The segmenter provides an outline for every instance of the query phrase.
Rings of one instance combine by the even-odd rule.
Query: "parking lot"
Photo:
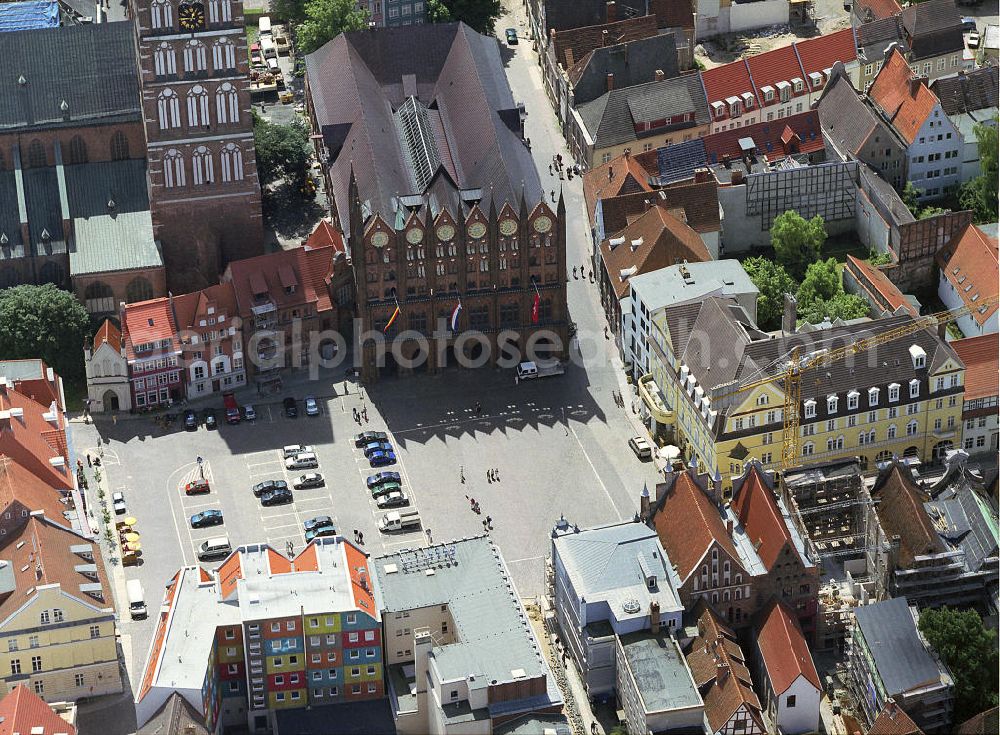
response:
[[[145,419],[124,419],[115,424],[75,425],[75,444],[83,450],[103,445],[109,485],[125,494],[129,514],[137,518],[143,546],[143,565],[124,569],[124,579],[140,578],[153,610],[165,584],[181,565],[197,563],[197,547],[207,539],[227,535],[234,545],[266,541],[279,551],[300,550],[306,542],[302,523],[315,516],[330,515],[338,531],[350,539],[358,529],[370,554],[479,534],[488,515],[522,596],[541,594],[550,530],[561,514],[582,526],[626,519],[634,513],[642,486],[657,479],[652,465],[638,462],[621,439],[631,431],[624,411],[606,415],[593,399],[582,368],[563,376],[514,386],[509,372],[452,370],[440,375],[386,380],[363,396],[353,384],[319,382],[307,390],[336,395],[319,399],[320,416],[307,417],[301,407],[305,390],[290,391],[299,398],[299,417],[286,418],[279,402],[257,404],[257,421],[186,432],[179,421],[164,429]],[[377,522],[382,514],[364,480],[379,469],[398,471],[411,508],[420,512],[422,527],[389,535],[378,533]],[[252,485],[265,480],[291,481],[308,471],[321,472],[326,486],[294,491],[294,502],[266,508],[252,494]],[[373,469],[353,440],[356,432],[386,430],[398,459],[393,466]],[[133,682],[146,655],[154,624],[150,621],[121,620]],[[320,461],[316,470],[287,470],[281,448],[288,444],[310,445]],[[208,509],[222,510],[225,524],[192,530],[189,517]],[[185,495],[185,484],[203,478],[211,485],[208,494]],[[352,411],[367,409],[369,422],[357,424]],[[499,482],[487,481],[489,469],[498,469]],[[471,498],[479,502],[481,514],[472,512]]]

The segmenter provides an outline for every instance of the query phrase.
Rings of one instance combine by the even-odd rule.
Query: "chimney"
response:
[[[660,606],[658,601],[654,600],[650,604],[650,630],[654,635],[659,633],[660,627]]]
[[[727,519],[726,526],[726,530],[728,535],[732,538],[734,531],[734,523],[732,519]]]
[[[792,294],[786,293],[784,296],[784,304],[782,320],[782,331],[787,334],[791,334],[796,331],[797,311],[797,300]]]
[[[618,21],[617,8],[617,3],[613,1],[606,4],[606,23],[612,23]]]
[[[731,185],[742,185],[744,182],[744,173],[742,169],[739,169],[731,171]]]
[[[644,522],[649,518],[650,510],[650,495],[648,490],[648,486],[644,485],[640,500],[640,519]]]
[[[601,33],[601,46],[605,48],[608,44],[608,40],[609,36],[608,30],[604,29]]]
[[[613,180],[614,176],[614,172],[613,167],[609,166],[608,171],[608,181],[610,182]]]
[[[710,181],[712,176],[710,171],[706,168],[699,168],[694,171],[694,183],[704,183]]]
[[[664,77],[665,77],[664,73],[662,69],[656,69],[654,75],[655,81],[663,81]]]
[[[719,686],[724,682],[729,673],[729,669],[728,665],[722,663],[718,663],[716,667],[716,682]]]
[[[606,76],[606,85],[608,93],[614,89],[614,74],[609,72]]]
[[[943,321],[937,325],[937,335],[940,340],[945,341],[947,334],[947,322]]]

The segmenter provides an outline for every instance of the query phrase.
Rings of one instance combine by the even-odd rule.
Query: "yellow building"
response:
[[[46,518],[42,512],[35,511],[0,551],[0,671],[8,692],[21,683],[47,701],[71,700],[122,692],[122,687],[115,635],[115,616],[112,597],[98,546],[89,539]]]
[[[899,326],[912,319],[910,315],[775,335],[761,332],[734,301],[711,298],[699,303],[670,307],[652,321],[652,382],[667,400],[673,441],[681,447],[684,458],[722,476],[724,490],[731,488],[730,476],[741,473],[745,462],[753,457],[769,468],[781,467],[784,392],[780,381],[727,397],[738,385],[780,373],[793,346],[803,355],[840,347]],[[857,456],[864,469],[895,455],[933,462],[960,444],[965,367],[952,348],[932,330],[922,330],[847,359],[803,373],[801,380],[800,424],[795,457],[801,466]]]

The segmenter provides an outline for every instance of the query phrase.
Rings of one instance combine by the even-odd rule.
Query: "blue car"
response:
[[[305,540],[307,544],[317,537],[329,537],[336,536],[337,532],[333,526],[322,526],[305,533]]]
[[[190,523],[192,528],[201,528],[223,524],[223,514],[221,510],[212,509],[200,512],[191,516]]]
[[[390,482],[394,482],[401,483],[401,477],[398,472],[390,471],[383,471],[369,476],[366,481],[369,489],[372,489],[385,483]]]
[[[380,467],[395,464],[397,458],[391,449],[386,451],[376,451],[368,456],[371,467]]]
[[[366,456],[370,457],[374,453],[380,451],[387,452],[391,452],[393,449],[392,445],[386,441],[375,441],[377,442],[372,442],[366,445],[363,450]]]

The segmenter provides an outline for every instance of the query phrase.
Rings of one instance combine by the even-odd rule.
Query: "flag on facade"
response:
[[[540,295],[536,293],[533,300],[532,313],[532,323],[536,325],[539,321],[540,311]]]
[[[400,313],[400,308],[398,302],[393,313],[387,323],[383,329],[384,333],[390,328]]]
[[[455,332],[457,329],[458,320],[462,307],[460,299],[457,304],[453,310],[450,319],[450,323],[451,331]]]

